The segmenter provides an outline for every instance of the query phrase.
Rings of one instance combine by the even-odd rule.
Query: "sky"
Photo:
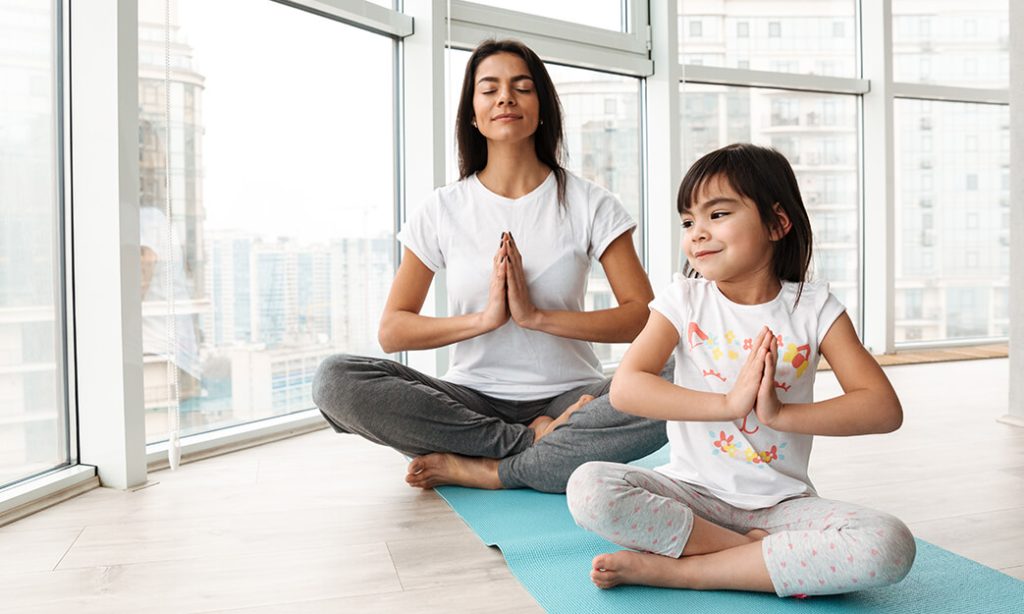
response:
[[[372,236],[389,233],[393,226],[393,163],[392,40],[272,2],[179,0],[179,19],[183,34],[193,49],[194,66],[206,79],[202,100],[204,186],[208,229],[232,228],[269,236],[293,236],[309,242],[339,237]]]

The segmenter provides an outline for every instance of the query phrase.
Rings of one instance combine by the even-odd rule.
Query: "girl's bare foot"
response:
[[[602,554],[594,558],[590,575],[592,581],[599,588],[606,589],[621,585],[644,585],[675,588],[694,588],[684,572],[688,562],[684,559],[677,559],[656,554],[628,551]]]
[[[468,457],[447,453],[433,453],[415,458],[409,465],[406,481],[410,486],[427,489],[445,485],[455,485],[485,489],[501,489],[502,485],[498,476],[498,459]]]
[[[535,431],[535,444],[543,437],[552,432],[560,426],[566,423],[571,415],[588,403],[594,400],[595,396],[583,394],[575,403],[571,405],[558,417],[553,420],[544,416],[537,418],[528,426]],[[541,426],[535,428],[539,421],[544,420],[548,420]]]

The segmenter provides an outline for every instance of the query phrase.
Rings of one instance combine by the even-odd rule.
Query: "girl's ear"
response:
[[[772,208],[777,218],[775,226],[770,230],[769,237],[771,241],[777,241],[783,238],[792,229],[792,224],[790,219],[779,203],[775,203]]]

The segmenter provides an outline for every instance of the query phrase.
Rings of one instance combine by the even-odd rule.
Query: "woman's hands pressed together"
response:
[[[523,266],[521,254],[511,233],[504,233],[503,242],[506,253],[506,274],[507,302],[511,318],[520,326],[524,328],[536,328],[536,320],[541,314],[540,310],[530,300],[529,291]]]
[[[506,285],[508,263],[507,262],[506,233],[502,233],[500,245],[493,259],[491,279],[488,294],[488,301],[484,311],[480,313],[481,326],[486,331],[495,330],[507,322],[510,317],[507,298]]]

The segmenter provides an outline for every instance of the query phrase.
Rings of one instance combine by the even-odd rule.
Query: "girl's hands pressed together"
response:
[[[522,263],[522,258],[511,233],[505,233],[504,246],[507,252],[507,299],[511,318],[520,326],[527,329],[536,328],[535,323],[540,312],[530,299],[528,286]]]
[[[774,341],[774,335],[766,325],[757,337],[732,389],[725,396],[725,404],[726,420],[740,420],[754,410],[759,398],[763,380],[765,375],[766,355],[769,351]]]
[[[755,406],[755,410],[758,422],[773,429],[773,423],[780,413],[782,406],[775,391],[775,376],[778,357],[778,342],[773,334],[768,349],[768,351],[763,360],[763,375],[758,391]]]
[[[502,233],[500,246],[494,257],[491,280],[488,295],[488,301],[484,311],[480,313],[481,326],[487,331],[495,330],[507,322],[510,316],[506,288],[508,273],[507,233]]]

